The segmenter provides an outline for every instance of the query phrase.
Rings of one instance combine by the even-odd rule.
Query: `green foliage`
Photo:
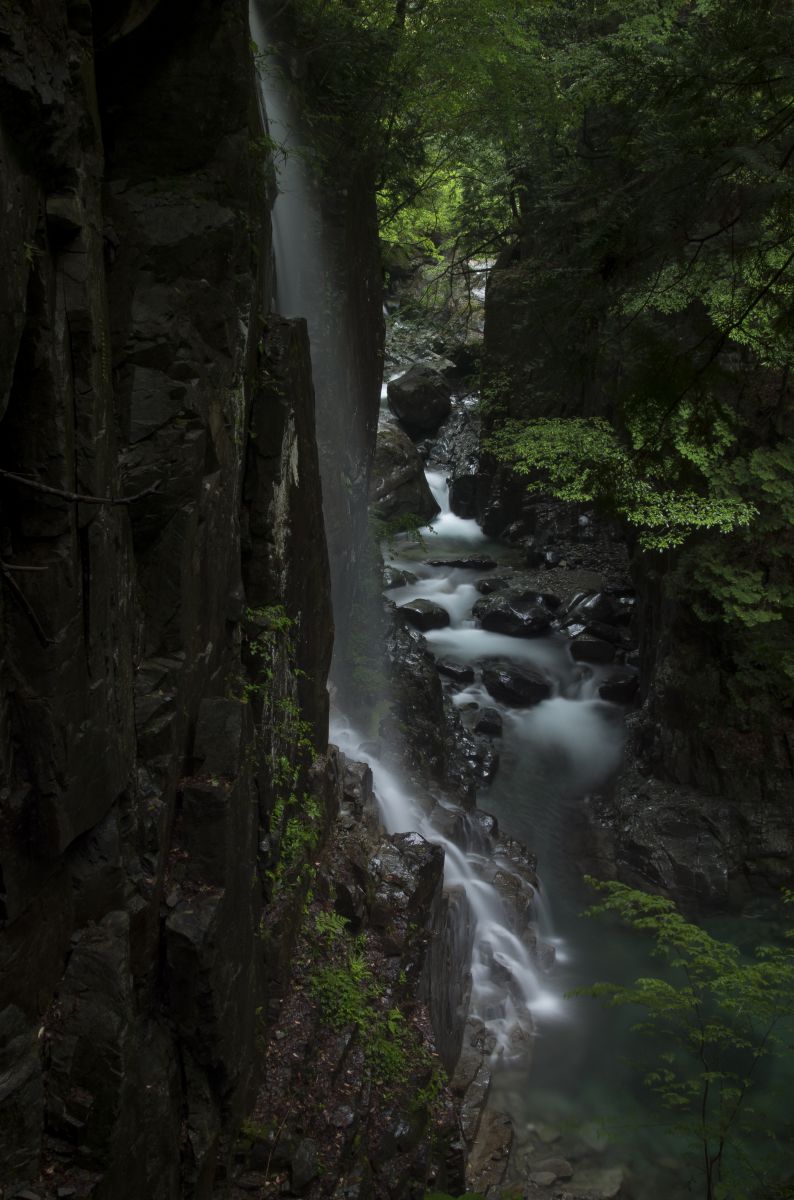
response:
[[[693,1164],[701,1164],[705,1200],[737,1200],[754,1195],[774,1196],[787,1181],[790,1163],[786,1149],[777,1139],[757,1101],[764,1068],[791,1049],[794,1032],[794,955],[789,947],[759,946],[753,959],[744,959],[737,947],[712,937],[705,930],[685,920],[670,901],[634,890],[616,882],[587,881],[605,897],[588,915],[612,916],[653,939],[654,952],[668,967],[663,976],[637,979],[630,987],[601,982],[576,993],[602,999],[611,1005],[638,1007],[644,1014],[634,1029],[664,1046],[644,1074],[645,1083],[660,1103],[666,1125],[691,1145]]]
[[[640,544],[647,549],[663,550],[681,544],[697,529],[715,529],[723,532],[749,525],[758,510],[738,494],[730,495],[702,470],[699,490],[685,484],[679,475],[679,487],[670,485],[676,481],[675,465],[666,461],[650,463],[643,469],[641,457],[619,439],[610,422],[600,418],[547,419],[505,422],[486,442],[486,448],[520,475],[528,476],[528,490],[546,490],[566,501],[604,500],[616,512],[638,528]],[[696,447],[688,457],[693,461]]]
[[[315,932],[319,938],[330,944],[336,943],[346,934],[349,921],[334,911],[321,910],[315,917]]]
[[[243,686],[243,699],[256,705],[259,717],[258,747],[269,781],[272,803],[268,821],[271,844],[271,865],[267,873],[275,895],[297,887],[308,889],[317,873],[313,859],[320,846],[325,816],[319,802],[306,786],[307,771],[314,754],[312,725],[304,719],[298,701],[287,689],[292,688],[300,673],[296,665],[295,622],[280,604],[247,610],[244,628],[244,655],[248,668],[248,676]]]
[[[391,518],[386,518],[377,513],[370,511],[370,525],[373,536],[378,543],[384,544],[390,550],[394,549],[397,538],[403,535],[408,535],[415,541],[424,548],[426,544],[422,531],[427,525],[426,521],[414,514],[406,514]]]
[[[367,963],[363,938],[352,938],[332,914],[316,917],[316,933],[326,945],[336,949],[334,962],[321,966],[312,979],[311,990],[329,1027],[339,1031],[352,1027],[360,1039],[366,1063],[376,1081],[393,1084],[405,1082],[410,1070],[424,1064],[429,1058],[426,1051],[418,1045],[399,1008],[385,1006],[383,987],[376,979]]]

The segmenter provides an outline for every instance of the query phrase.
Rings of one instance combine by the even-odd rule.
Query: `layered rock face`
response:
[[[325,750],[331,624],[307,338],[302,322],[261,321],[270,246],[262,167],[249,150],[259,131],[245,3],[94,5],[41,0],[31,9],[5,5],[0,21],[2,241],[0,380],[0,616],[0,818],[2,863],[0,1153],[7,1195],[24,1184],[42,1196],[146,1197],[208,1196],[251,1093],[259,1010],[267,996],[259,935],[272,849],[263,838],[276,798],[262,709],[298,705],[318,751]],[[331,813],[339,796],[333,773],[318,767],[304,785],[321,813]],[[266,697],[258,670],[257,645],[271,656]]]

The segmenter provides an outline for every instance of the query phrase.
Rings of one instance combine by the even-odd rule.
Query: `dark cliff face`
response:
[[[794,731],[790,703],[777,694],[780,674],[776,660],[790,653],[790,622],[777,623],[779,654],[756,655],[753,629],[719,619],[717,605],[707,621],[697,610],[708,605],[696,582],[699,555],[718,542],[721,561],[750,569],[773,590],[789,586],[780,574],[790,534],[784,527],[757,537],[704,535],[683,552],[633,553],[633,573],[639,596],[642,710],[632,718],[632,769],[614,797],[600,800],[600,827],[610,829],[613,845],[602,854],[599,869],[700,903],[739,901],[749,892],[791,881],[794,780]],[[598,349],[604,330],[596,320],[585,321],[572,293],[570,314],[557,310],[551,285],[548,313],[543,309],[544,288],[530,272],[539,250],[528,238],[497,262],[487,290],[483,374],[483,395],[497,402],[484,412],[485,434],[503,418],[614,416],[617,377],[609,354]],[[794,402],[785,377],[726,352],[720,362],[720,387],[740,417],[746,446],[765,447],[791,436]],[[479,483],[479,512],[495,533],[513,521],[525,521],[526,495],[522,481],[484,456]],[[688,311],[678,317],[683,345],[686,331],[708,336],[704,313]],[[587,291],[588,312],[600,310],[598,277]]]
[[[226,1136],[237,1129],[253,1084],[257,1015],[267,995],[257,934],[267,894],[262,836],[275,802],[262,749],[260,682],[246,688],[245,656],[266,613],[292,630],[295,652],[278,655],[268,681],[267,704],[298,704],[318,749],[325,750],[331,626],[308,347],[303,325],[261,318],[270,253],[262,168],[249,149],[259,130],[245,3],[239,1],[94,6],[62,0],[40,0],[32,6],[4,6],[0,21],[0,177],[3,194],[0,372],[0,618],[0,835],[2,864],[0,1157],[5,1185],[35,1182],[44,1196],[62,1184],[99,1198],[209,1196]],[[326,810],[334,806],[333,774],[315,773],[313,787]],[[82,503],[73,496],[110,497],[122,503]],[[43,489],[10,479],[8,472],[36,481]]]

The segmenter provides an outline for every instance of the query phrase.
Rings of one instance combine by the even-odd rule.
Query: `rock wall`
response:
[[[593,869],[621,876],[640,886],[662,889],[693,904],[735,903],[756,891],[791,882],[794,818],[794,725],[789,702],[775,698],[775,659],[790,655],[791,623],[784,617],[778,624],[780,654],[754,650],[755,631],[720,619],[700,620],[694,604],[703,600],[693,581],[699,548],[695,546],[684,553],[633,554],[632,574],[638,593],[642,709],[632,717],[627,776],[614,795],[600,798],[593,809],[585,852]],[[598,348],[604,329],[586,315],[599,312],[599,277],[587,282],[587,314],[579,311],[573,288],[568,312],[549,283],[549,313],[543,312],[544,287],[533,284],[533,300],[528,299],[527,273],[538,260],[540,248],[527,237],[502,256],[488,279],[483,360],[484,434],[506,417],[612,416],[616,386],[614,358]],[[574,530],[578,509],[527,497],[523,482],[485,456],[481,459],[476,508],[487,533],[527,540],[528,550],[542,557],[567,509]],[[786,378],[725,352],[720,361],[722,388],[742,419],[746,445],[771,447],[791,437],[794,403]],[[789,532],[767,521],[754,543],[737,535],[722,542],[724,561],[748,568],[771,589],[784,588]],[[684,313],[679,318],[683,345],[688,320],[699,330],[703,315]],[[628,532],[615,529],[611,535],[629,542]]]
[[[3,6],[0,16],[0,183],[3,190],[0,369],[0,807],[3,925],[0,937],[0,1193],[127,1198],[210,1197],[256,1082],[256,1043],[270,983],[260,934],[278,838],[269,836],[279,790],[273,768],[274,712],[300,713],[302,748],[282,745],[326,826],[338,797],[323,759],[308,772],[309,750],[325,752],[331,628],[307,339],[301,322],[261,321],[271,251],[262,167],[249,150],[259,128],[245,3],[235,0],[133,4],[38,0],[33,6]],[[279,945],[286,958],[295,924],[285,923]]]

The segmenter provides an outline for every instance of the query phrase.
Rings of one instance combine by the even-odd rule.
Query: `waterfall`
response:
[[[346,296],[351,278],[342,271],[333,239],[338,232],[326,213],[317,170],[305,147],[293,84],[269,38],[257,0],[251,0],[251,33],[257,48],[262,107],[270,137],[279,147],[275,154],[278,191],[272,211],[276,307],[283,316],[306,318],[310,339],[316,399],[316,415],[338,655],[346,653],[344,626],[350,619],[350,579],[355,570],[366,498],[358,464],[367,462],[369,429],[361,411],[352,310]],[[463,847],[437,829],[420,798],[372,751],[369,743],[338,712],[332,713],[332,738],[349,757],[369,762],[384,823],[389,832],[416,832],[445,849],[445,885],[464,890],[474,924],[470,1015],[484,1023],[496,1056],[504,1062],[528,1063],[537,1030],[572,1019],[572,1007],[547,969],[556,949],[561,963],[568,950],[553,932],[548,897],[543,903],[505,855],[481,838]],[[476,628],[470,612],[477,597],[472,571],[428,567],[418,570],[419,582],[391,593],[397,604],[420,594],[448,608],[451,626],[428,634],[428,645],[437,656],[447,653],[474,665],[489,655],[530,662],[554,681],[554,697],[529,713],[503,709],[505,732],[502,773],[507,774],[507,746],[513,747],[512,777],[520,791],[532,776],[531,755],[554,757],[554,766],[579,793],[608,775],[620,754],[620,738],[605,704],[573,678],[571,659],[560,640],[508,638]],[[445,474],[430,471],[427,480],[442,510],[427,537],[460,555],[487,544],[477,524],[451,513]],[[511,878],[551,944],[542,968],[535,960],[532,934],[519,926],[494,877]],[[455,696],[456,703],[494,703],[477,682]]]
[[[374,440],[377,411],[377,347],[367,345],[359,352],[366,323],[358,309],[369,304],[367,278],[353,296],[352,273],[357,265],[350,242],[358,233],[348,211],[354,196],[338,186],[332,206],[328,203],[327,164],[312,147],[302,128],[301,109],[288,66],[268,32],[261,0],[251,0],[249,14],[251,36],[255,45],[262,117],[275,149],[273,155],[277,190],[271,212],[275,283],[275,295],[264,300],[285,318],[305,318],[308,328],[316,404],[315,413],[336,633],[335,654],[337,662],[346,652],[359,568],[358,553],[364,539],[367,515],[367,480],[365,468]],[[381,317],[378,309],[372,328],[379,328]],[[359,235],[364,243],[371,231]]]

